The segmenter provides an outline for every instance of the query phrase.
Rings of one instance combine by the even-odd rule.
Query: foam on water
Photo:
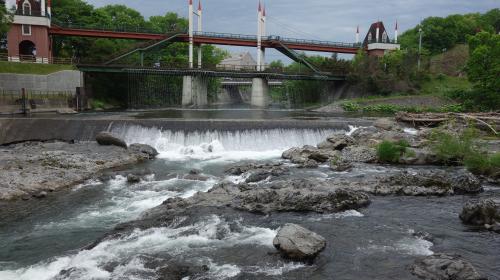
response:
[[[368,246],[368,249],[378,252],[395,252],[401,254],[419,256],[429,256],[435,253],[430,249],[434,244],[431,242],[422,238],[416,237],[405,237],[401,239],[388,245],[372,245]]]
[[[313,221],[318,221],[330,219],[341,219],[353,217],[364,217],[364,214],[355,210],[347,210],[342,212],[330,214],[323,214],[318,217],[312,217],[308,218],[308,220]]]
[[[195,159],[214,163],[222,161],[234,161],[247,159],[256,160],[269,159],[279,157],[283,151],[289,148],[306,145],[316,145],[336,130],[326,129],[282,129],[227,131],[199,131],[189,132],[162,130],[155,128],[147,128],[139,126],[114,127],[110,130],[124,139],[128,144],[135,143],[147,144],[156,148],[160,153],[159,157],[175,161],[182,161]]]
[[[0,280],[29,280],[34,279],[43,280],[50,279],[58,275],[61,270],[71,271],[65,279],[120,279],[128,274],[131,269],[145,273],[149,273],[140,261],[130,261],[130,257],[145,254],[152,254],[166,252],[172,257],[179,256],[186,257],[195,251],[208,250],[215,248],[228,248],[240,245],[265,246],[271,248],[273,239],[276,234],[276,230],[265,228],[239,225],[237,230],[231,229],[228,222],[218,216],[212,215],[192,225],[176,228],[153,228],[145,230],[137,230],[125,237],[103,241],[91,250],[84,250],[73,255],[63,256],[21,269],[0,271]],[[239,268],[224,263],[215,272],[222,278],[233,277]],[[105,270],[104,266],[114,262],[122,263],[112,272]]]
[[[109,181],[104,189],[109,195],[103,200],[96,204],[89,205],[80,210],[78,215],[70,217],[62,221],[52,222],[35,226],[35,230],[78,228],[94,227],[99,225],[108,224],[113,224],[138,218],[144,211],[159,205],[168,198],[175,197],[189,198],[198,192],[206,192],[217,182],[214,178],[206,181],[189,181],[190,187],[185,188],[181,191],[174,191],[170,189],[187,180],[175,178],[161,181],[154,181],[154,177],[149,176],[149,180],[143,181],[132,186],[127,186],[127,179],[123,176],[117,176]]]

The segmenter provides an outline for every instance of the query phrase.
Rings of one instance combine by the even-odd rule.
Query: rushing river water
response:
[[[333,131],[329,130],[265,130],[222,132],[174,132],[136,127],[126,127],[113,130],[129,143],[139,142],[152,145],[160,151],[159,159],[132,167],[127,172],[143,171],[148,174],[139,184],[128,184],[124,176],[118,175],[107,181],[92,180],[34,203],[19,202],[5,205],[0,213],[0,280],[27,279],[31,280],[58,279],[156,279],[156,272],[146,264],[158,256],[194,265],[206,265],[209,269],[201,279],[413,279],[407,267],[418,257],[438,252],[460,253],[491,279],[500,279],[500,238],[498,234],[472,230],[461,224],[458,215],[463,205],[470,197],[463,196],[443,197],[373,197],[370,207],[361,210],[332,214],[279,213],[265,216],[222,209],[219,214],[200,214],[196,217],[179,217],[180,222],[188,218],[189,226],[157,228],[136,231],[119,239],[106,240],[90,250],[79,250],[100,237],[119,223],[138,218],[142,212],[158,205],[169,197],[190,197],[199,191],[206,192],[216,183],[226,179],[236,181],[242,178],[225,176],[224,169],[231,164],[248,161],[280,161],[280,155],[287,148],[308,144],[315,145]],[[283,261],[275,252],[272,243],[277,228],[287,222],[300,224],[324,236],[329,244],[313,265]],[[339,176],[362,176],[368,173],[382,173],[398,167],[361,165],[349,173],[335,173],[325,166],[310,170],[294,169],[294,176],[324,178]],[[192,169],[199,169],[210,178],[206,181],[184,180],[174,174],[185,174]],[[480,197],[500,196],[500,191],[495,187],[488,187]],[[419,233],[428,233],[432,238],[423,238]],[[61,274],[62,269],[71,273]]]

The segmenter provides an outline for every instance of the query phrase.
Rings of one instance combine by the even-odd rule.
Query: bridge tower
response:
[[[202,107],[208,105],[208,79],[198,76],[190,76],[183,76],[183,78],[182,106]],[[189,8],[189,13],[188,17],[189,21],[189,61],[189,68],[194,68],[194,15],[198,17],[198,32],[202,32],[202,9],[201,0],[199,0],[197,11],[194,11],[193,4],[193,0],[188,0]],[[202,48],[201,44],[198,44],[198,68],[202,67]]]
[[[382,57],[386,52],[400,49],[400,45],[395,41],[391,41],[391,40],[384,25],[382,21],[378,21],[372,24],[365,38],[363,43],[367,48],[368,55]],[[397,40],[397,32],[396,30],[395,36],[395,40]],[[397,24],[395,29],[397,30]]]
[[[264,108],[269,106],[270,102],[269,88],[268,81],[266,78],[257,77],[252,79],[251,105],[257,107]],[[257,64],[256,68],[257,72],[265,70],[265,51],[262,45],[262,39],[266,34],[266,11],[259,0],[257,19],[258,19],[257,34]]]
[[[39,63],[49,63],[52,57],[51,42],[49,35],[49,30],[51,23],[51,0],[16,0],[14,18],[7,36],[8,44],[8,56],[10,61],[15,61],[30,60]],[[10,9],[12,7],[6,7]]]

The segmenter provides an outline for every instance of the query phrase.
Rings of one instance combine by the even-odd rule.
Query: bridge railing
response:
[[[319,74],[304,66],[298,69],[290,69],[286,67],[272,67],[268,65],[261,71],[257,71],[257,65],[239,65],[233,64],[205,65],[201,68],[189,68],[187,64],[183,63],[147,63],[142,66],[134,65],[107,65],[108,67],[123,68],[140,68],[156,70],[165,70],[188,71],[213,71],[224,72],[247,73],[251,73],[260,72],[264,74],[268,73],[292,75],[306,75],[310,76]],[[320,73],[321,75],[330,76],[347,76],[347,69],[337,68],[339,69],[329,69],[326,71]],[[98,64],[90,65],[85,64],[80,66],[103,66]]]
[[[114,26],[116,25],[111,26],[103,25],[87,24],[83,24],[68,22],[64,22],[56,20],[52,20],[53,25],[58,27],[70,29],[89,30],[107,31],[114,32],[129,32],[133,33],[154,34],[165,34],[175,32],[182,32],[185,30],[172,30],[165,32],[152,28],[145,26]]]
[[[6,55],[0,55],[0,61],[6,61],[24,63],[48,64],[74,65],[79,62],[77,59],[73,58],[65,58],[57,57],[43,58],[39,56],[27,55],[21,55],[13,57],[10,57]]]

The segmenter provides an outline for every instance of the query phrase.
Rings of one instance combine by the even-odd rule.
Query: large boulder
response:
[[[354,162],[369,163],[373,163],[377,161],[377,154],[375,149],[370,147],[364,146],[350,146],[342,150],[341,155],[341,160],[344,162]]]
[[[116,146],[120,147],[127,148],[127,145],[125,141],[121,139],[117,136],[109,132],[101,132],[97,134],[96,139],[97,143],[101,145],[108,146]]]
[[[482,191],[483,189],[478,179],[473,175],[466,171],[460,172],[449,172],[442,170],[420,170],[416,171],[403,171],[387,177],[382,178],[376,187],[375,192],[382,195],[391,194],[395,194],[415,196],[428,195],[441,195],[464,194],[474,194]]]
[[[246,177],[246,183],[253,183],[261,181],[266,179],[270,177],[278,177],[289,173],[289,167],[284,166],[280,163],[270,163],[262,164],[250,163],[239,165],[234,165],[226,169],[225,172],[228,174],[239,176],[244,174]]]
[[[477,201],[475,200],[468,201],[463,208],[459,216],[462,221],[466,224],[482,226],[485,225],[493,225],[498,222],[500,224],[500,209],[498,205],[491,199],[486,199]]]
[[[291,162],[299,165],[299,167],[312,168],[317,167],[319,163],[323,163],[339,155],[339,152],[335,150],[325,149],[319,149],[315,147],[306,145],[301,148],[292,148],[286,151],[282,154],[282,158],[291,160]]]
[[[143,156],[149,159],[153,159],[159,154],[157,150],[154,148],[148,145],[144,144],[140,144],[134,143],[136,144],[131,144],[128,149]]]
[[[423,279],[430,280],[487,280],[487,278],[480,275],[471,263],[461,258],[461,255],[447,254],[434,254],[417,260],[411,268],[411,273]]]
[[[397,127],[397,123],[393,120],[388,118],[378,118],[373,124],[374,127],[385,130],[391,130]]]
[[[344,149],[344,148],[355,144],[355,139],[350,136],[343,134],[333,134],[328,137],[327,140],[318,144],[318,148],[321,149],[325,149],[340,150]]]
[[[326,240],[321,236],[307,229],[295,224],[288,223],[281,227],[273,241],[274,247],[279,250],[282,255],[287,258],[300,261],[311,260],[315,258],[326,246]]]
[[[257,188],[247,189],[236,195],[236,199],[232,201],[232,206],[238,209],[255,213],[286,212],[284,211],[297,212],[308,212],[329,213],[361,208],[370,205],[370,200],[368,195],[360,191],[355,191],[347,189],[335,188],[327,184],[323,184],[314,180],[302,180],[278,181],[274,182],[267,188]],[[239,189],[243,188],[240,184]]]

